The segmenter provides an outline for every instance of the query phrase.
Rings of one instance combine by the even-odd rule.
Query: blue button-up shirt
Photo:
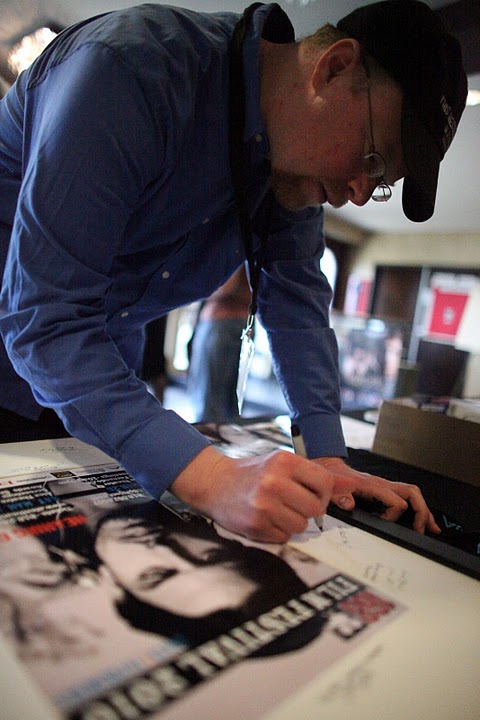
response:
[[[153,495],[157,497],[208,443],[193,427],[157,402],[136,375],[141,358],[145,322],[212,293],[246,258],[238,226],[229,165],[228,138],[228,44],[239,16],[232,13],[205,14],[150,4],[93,18],[64,31],[19,79],[0,104],[0,237],[5,268],[1,305],[0,327],[8,354],[2,356],[0,405],[35,419],[44,405],[55,409],[71,433],[117,459]],[[294,36],[288,19],[275,4],[257,9],[243,46],[246,104],[245,150],[248,169],[248,198],[256,246],[267,222],[271,223],[268,248],[259,289],[259,316],[269,335],[276,370],[294,419],[300,424],[309,456],[346,454],[340,425],[336,343],[327,317],[331,292],[318,266],[324,247],[321,209],[310,209],[294,214],[280,208],[269,190],[268,140],[260,113],[258,56],[260,38],[268,27],[268,38]]]

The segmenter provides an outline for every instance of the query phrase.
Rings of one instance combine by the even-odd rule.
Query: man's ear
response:
[[[326,49],[319,57],[315,65],[312,75],[312,84],[317,94],[323,88],[342,75],[351,76],[355,70],[362,61],[362,50],[358,41],[352,38],[346,38],[338,41]]]

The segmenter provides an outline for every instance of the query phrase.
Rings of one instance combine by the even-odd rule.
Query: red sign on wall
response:
[[[454,339],[456,335],[469,294],[468,292],[449,292],[434,288],[433,306],[428,329],[428,335]]]

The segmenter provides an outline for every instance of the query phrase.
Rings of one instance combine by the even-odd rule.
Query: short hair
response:
[[[328,47],[338,41],[348,37],[348,35],[331,24],[327,23],[319,28],[314,33],[303,38],[300,42],[305,46],[314,49],[322,49]]]
[[[317,29],[314,33],[303,38],[300,42],[312,55],[316,54],[319,50],[324,50],[342,39],[348,38],[351,36],[329,23],[326,24]],[[364,63],[368,63],[368,69],[371,79],[382,84],[388,84],[394,82],[390,75],[384,70],[370,54],[363,50]],[[359,91],[366,88],[366,78],[363,72],[356,75],[354,83],[354,90]]]

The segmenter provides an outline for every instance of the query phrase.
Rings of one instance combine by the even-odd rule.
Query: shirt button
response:
[[[129,316],[129,312],[127,311],[123,311],[120,316],[121,318],[125,318]]]
[[[210,220],[210,218],[206,217],[208,218],[205,218],[202,222],[202,224],[207,224]]]
[[[258,143],[262,142],[263,138],[262,134],[259,133],[255,135],[255,139]]]
[[[162,278],[164,279],[168,279],[170,276],[170,272],[166,270],[162,274]]]

